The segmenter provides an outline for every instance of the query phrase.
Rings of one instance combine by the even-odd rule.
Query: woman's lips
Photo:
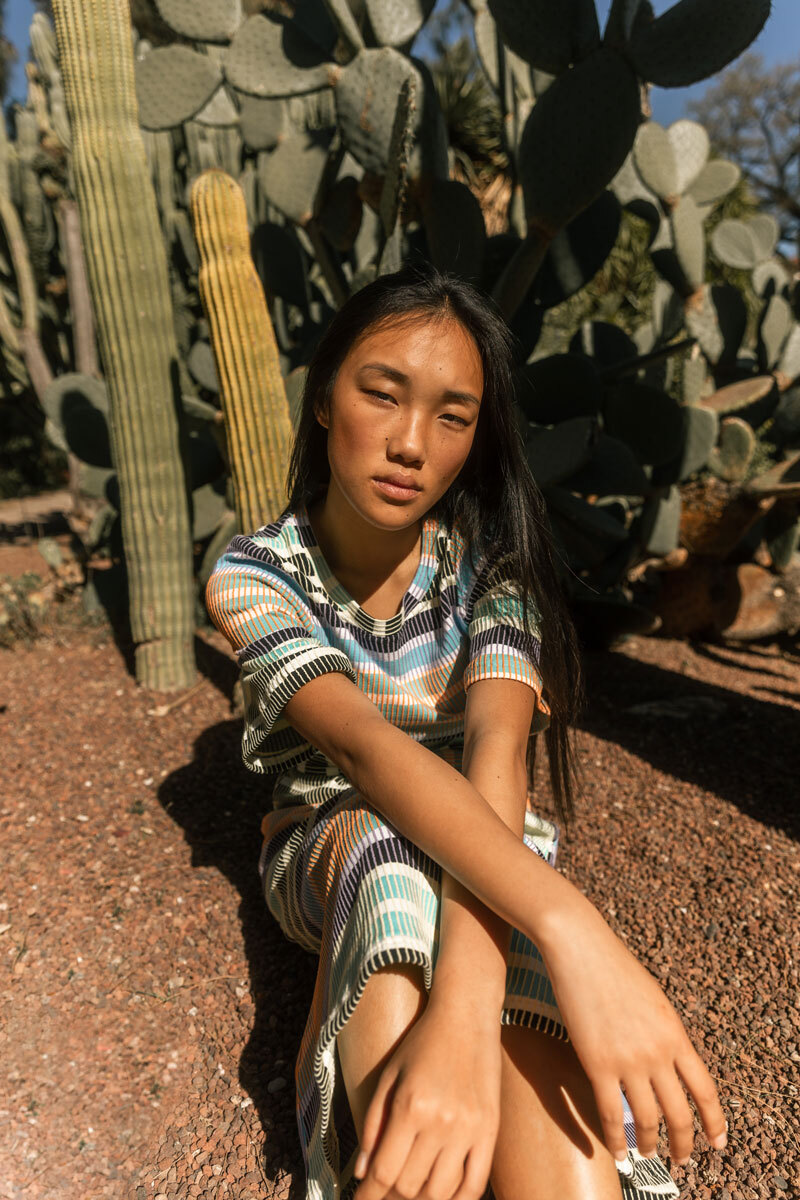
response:
[[[394,498],[403,499],[409,499],[414,497],[419,494],[420,489],[404,487],[379,479],[375,479],[374,481],[380,490],[385,494]]]

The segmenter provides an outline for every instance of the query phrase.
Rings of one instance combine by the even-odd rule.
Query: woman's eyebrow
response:
[[[360,371],[369,369],[380,373],[402,384],[409,383],[409,377],[398,369],[387,364],[376,362],[361,364]],[[481,402],[472,393],[447,389],[442,394],[448,398],[479,406]]]

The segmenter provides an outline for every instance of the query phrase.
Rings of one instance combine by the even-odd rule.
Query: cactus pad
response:
[[[667,134],[674,152],[678,178],[678,191],[683,194],[694,182],[706,166],[710,150],[709,137],[703,125],[688,119],[679,119],[668,127]]]
[[[671,217],[674,249],[682,272],[692,293],[701,287],[705,277],[705,240],[702,217],[697,205],[691,196],[687,195],[682,197]]]
[[[432,12],[435,0],[366,0],[366,8],[375,37],[380,46],[400,46],[412,40]]]
[[[587,285],[606,261],[617,240],[621,221],[620,204],[613,192],[606,190],[590,205],[553,238],[533,284],[533,294],[537,302],[545,308],[555,307]]]
[[[379,212],[384,235],[390,237],[395,228],[406,190],[408,164],[412,140],[413,116],[416,109],[416,98],[417,82],[415,76],[408,76],[401,84],[396,105],[388,154],[388,163],[380,199]]]
[[[632,145],[639,122],[640,102],[639,84],[628,63],[615,51],[605,46],[572,69],[558,76],[537,102],[524,125],[519,148],[519,170],[528,224],[552,236],[597,198],[622,165]],[[569,166],[579,161],[582,169],[576,173]]]
[[[452,272],[476,283],[480,280],[485,252],[486,234],[483,214],[479,201],[466,185],[456,180],[433,179],[427,191],[423,207],[423,219],[431,260],[438,269]]]
[[[779,394],[772,375],[751,377],[729,385],[702,399],[701,406],[720,415],[735,413],[756,427],[763,423],[773,412],[777,406]]]
[[[177,34],[195,41],[222,43],[230,41],[240,24],[242,13],[241,0],[154,0],[156,10],[165,23]]]
[[[434,146],[430,139],[440,142],[443,134],[443,118],[439,109],[438,119],[442,124],[442,129],[436,128],[436,111],[431,107],[435,97],[426,86],[425,73],[412,61],[390,47],[362,50],[343,70],[335,82],[335,100],[342,140],[352,155],[367,171],[383,176],[389,167],[391,144],[398,96],[405,79],[414,78],[417,99],[413,119],[413,130],[423,152],[423,169],[428,168],[425,173],[446,177],[446,139],[443,148]],[[428,149],[433,150],[433,166]]]
[[[755,451],[756,439],[753,429],[749,424],[737,417],[727,417],[721,422],[718,445],[711,451],[708,464],[711,470],[720,478],[730,482],[739,482],[744,479]]]
[[[800,374],[800,325],[794,324],[782,352],[777,368],[786,379],[793,382]]]
[[[681,406],[666,393],[638,382],[624,381],[617,384],[607,392],[603,410],[604,424],[607,433],[620,439],[630,446],[641,462],[656,466],[669,461],[680,452],[683,438],[683,419]]]
[[[291,24],[281,22],[262,14],[254,14],[241,24],[228,50],[225,60],[225,73],[228,80],[236,89],[261,97],[281,97],[314,91],[327,85],[336,69],[333,63],[326,61],[320,49]]]
[[[681,504],[681,495],[677,486],[672,485],[665,496],[654,497],[643,512],[640,528],[640,536],[646,552],[653,556],[663,557],[675,550],[679,543]]]
[[[684,424],[684,446],[676,472],[678,480],[684,480],[705,466],[712,451],[718,435],[719,419],[716,412],[708,408],[697,406],[687,406],[683,408]]]
[[[288,131],[288,116],[286,102],[282,99],[262,98],[240,93],[241,102],[240,117],[240,125],[243,141],[248,148],[254,150],[269,150],[276,146],[282,135]]]
[[[314,202],[327,160],[331,134],[322,130],[315,133],[298,133],[285,137],[273,152],[260,152],[258,156],[258,175],[260,186],[267,200],[292,220],[302,225],[311,218]]]
[[[211,346],[207,341],[198,340],[192,346],[187,359],[187,364],[190,374],[201,387],[215,394],[219,392],[219,382]]]
[[[777,366],[794,323],[792,310],[787,301],[781,296],[775,294],[766,304],[759,323],[757,350],[760,367],[762,371],[773,369]]]
[[[197,114],[194,119],[200,123],[217,128],[227,128],[238,127],[240,122],[239,113],[231,98],[229,91],[223,84],[216,90],[203,108]]]
[[[593,361],[583,354],[558,354],[536,360],[523,368],[520,402],[529,420],[548,425],[578,416],[595,416],[599,411],[601,399],[600,377]]]
[[[769,15],[771,0],[680,0],[652,22],[637,23],[632,34],[630,50],[638,75],[660,87],[679,87],[688,86],[719,72],[750,45],[762,29]]]
[[[541,488],[566,481],[590,460],[597,434],[597,423],[594,417],[581,416],[561,421],[551,429],[538,429],[532,432],[526,448],[528,463],[534,478]]]
[[[503,41],[518,55],[535,68],[555,74],[564,71],[570,64],[578,62],[600,45],[600,34],[594,0],[564,0],[560,3],[554,3],[550,0],[530,0],[523,4],[516,0],[489,0],[489,8],[500,30]]]
[[[759,264],[752,273],[752,283],[758,295],[764,300],[768,300],[772,295],[779,294],[783,295],[785,299],[790,299],[789,290],[791,282],[791,276],[777,259],[772,259]]]
[[[709,206],[714,205],[731,191],[737,184],[741,176],[741,170],[736,164],[724,159],[715,159],[707,163],[695,180],[689,186],[689,190],[698,205]]]
[[[590,461],[569,479],[569,488],[585,495],[598,495],[644,496],[650,492],[650,483],[646,474],[631,448],[624,442],[602,431],[597,438]]]
[[[97,468],[109,468],[113,466],[108,425],[109,405],[105,382],[94,377],[77,373],[65,373],[53,379],[42,394],[42,407],[55,428],[57,443],[64,449],[68,449],[82,462]]]
[[[726,265],[737,268],[751,270],[765,257],[761,253],[755,237],[747,222],[736,219],[725,219],[714,229],[711,239],[712,247],[717,258]]]
[[[201,111],[222,82],[222,70],[218,63],[208,56],[199,53],[184,45],[170,45],[153,49],[135,63],[135,81],[140,123],[145,129],[159,130],[177,127]]]
[[[760,257],[760,261],[769,258],[775,250],[780,234],[780,226],[777,220],[773,215],[766,213],[761,213],[753,216],[747,220],[747,226],[754,238]]]
[[[648,121],[639,127],[633,147],[633,156],[637,171],[647,188],[663,200],[674,202],[681,189],[679,185],[679,169],[673,142],[668,133],[661,125],[654,121]]]

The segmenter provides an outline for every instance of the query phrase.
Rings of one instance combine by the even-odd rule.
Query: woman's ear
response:
[[[325,415],[320,413],[319,409],[315,405],[313,410],[315,418],[318,422],[322,426],[327,429],[328,428],[327,419]]]

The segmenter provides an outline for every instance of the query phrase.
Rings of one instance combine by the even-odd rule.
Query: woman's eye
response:
[[[370,395],[393,402],[395,401],[395,397],[374,389],[364,389],[366,394]],[[449,422],[454,422],[463,427],[467,426],[469,422],[453,414],[444,414],[445,419]]]

